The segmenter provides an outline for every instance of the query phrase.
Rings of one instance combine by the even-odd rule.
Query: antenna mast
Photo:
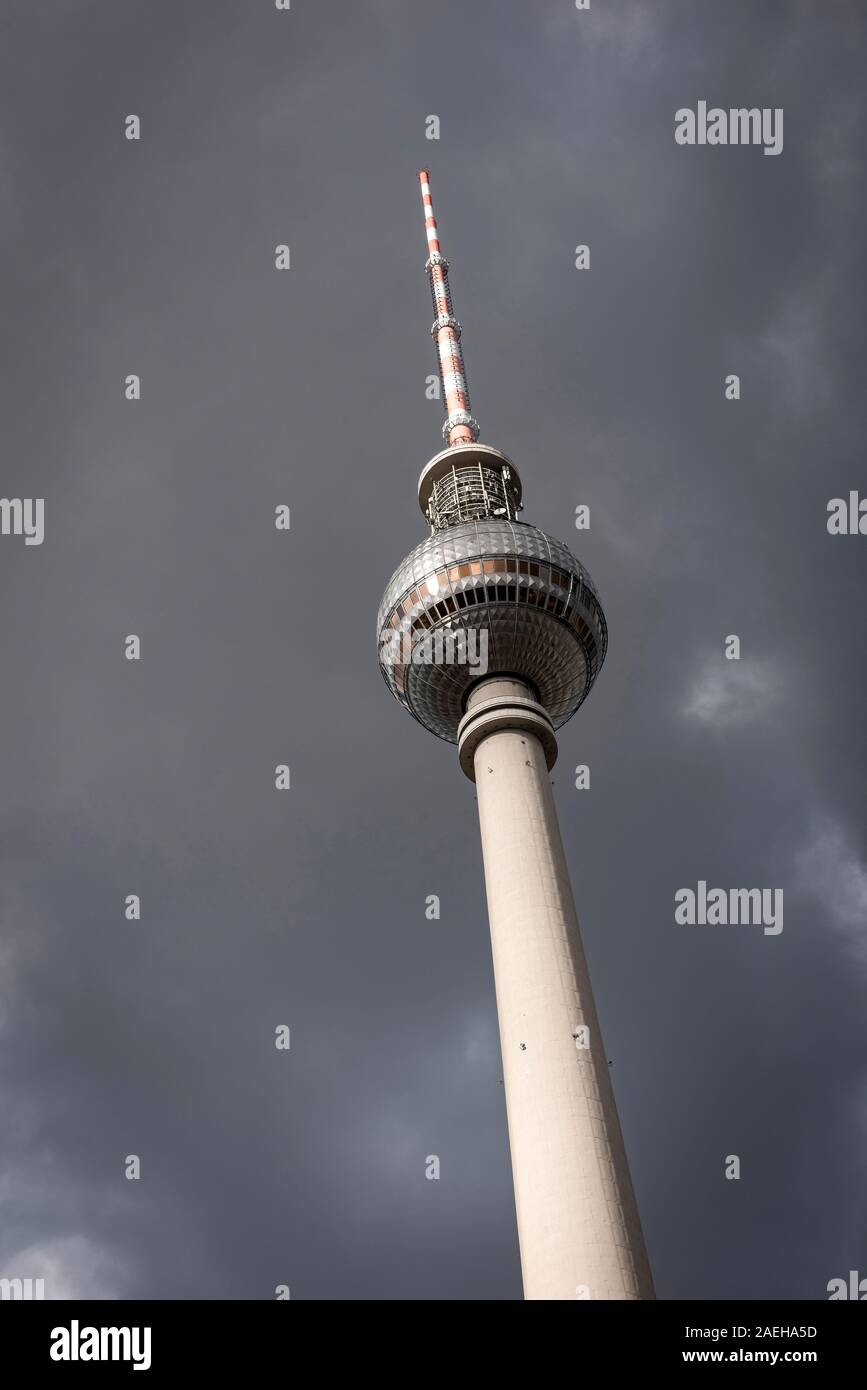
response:
[[[437,349],[441,385],[447,417],[443,427],[443,438],[449,447],[474,443],[479,438],[479,425],[472,415],[461,343],[461,326],[453,313],[448,277],[449,263],[441,253],[437,225],[432,202],[429,171],[422,169],[419,173],[424,209],[429,255],[425,268],[429,278],[435,318],[431,330]]]

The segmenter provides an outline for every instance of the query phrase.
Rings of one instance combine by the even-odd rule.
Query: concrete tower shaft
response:
[[[476,784],[488,905],[524,1292],[527,1300],[631,1300],[655,1297],[573,898],[549,775],[557,751],[553,728],[530,687],[517,680],[494,678],[479,684],[470,696],[459,742],[461,766]]]

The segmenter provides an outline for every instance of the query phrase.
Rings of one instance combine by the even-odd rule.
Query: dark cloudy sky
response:
[[[281,1282],[299,1299],[517,1299],[520,1280],[476,808],[453,749],[429,736],[392,701],[376,668],[375,611],[389,574],[425,533],[414,495],[418,471],[440,445],[441,406],[424,398],[433,362],[417,167],[429,165],[482,435],[520,463],[528,519],[574,547],[597,581],[610,623],[611,650],[590,701],[561,733],[555,792],[659,1297],[823,1299],[828,1279],[867,1268],[867,1138],[864,538],[827,535],[827,500],[866,486],[863,277],[866,14],[860,3],[598,0],[583,14],[568,0],[294,0],[289,14],[259,0],[4,0],[0,9],[0,214],[3,495],[46,498],[45,544],[1,536],[2,682],[0,1045],[0,1276],[46,1278],[48,1296],[271,1298]],[[784,152],[675,145],[674,113],[697,103],[784,108]],[[698,883],[784,889],[784,932],[674,925],[674,892]],[[123,400],[126,374],[141,375],[142,401]],[[275,764],[291,765],[291,792],[274,790]],[[128,893],[142,895],[142,922],[124,920]],[[591,765],[591,791],[574,790],[575,764]],[[726,635],[740,635],[741,663],[723,660]],[[141,662],[123,659],[127,633],[142,638]],[[291,245],[291,271],[274,270],[276,244]],[[574,270],[576,244],[591,245],[591,271]],[[127,114],[141,116],[141,142],[122,137]],[[291,532],[273,529],[277,504],[291,506]],[[742,377],[741,401],[723,399],[729,372]],[[426,1155],[440,1155],[441,1181],[424,1180]],[[590,532],[574,530],[577,504],[591,506]],[[126,1155],[141,1156],[141,1181],[124,1179]],[[291,1027],[291,1051],[274,1049],[276,1025]],[[424,139],[426,115],[440,115],[441,140]],[[741,1157],[741,1180],[724,1179],[726,1155]],[[430,893],[441,895],[441,921],[424,918]]]

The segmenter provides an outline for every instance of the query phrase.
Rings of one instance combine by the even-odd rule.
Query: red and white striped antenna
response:
[[[431,330],[437,349],[441,385],[447,418],[443,426],[443,437],[448,446],[472,444],[479,438],[479,426],[472,415],[461,343],[461,326],[453,313],[448,277],[449,263],[441,252],[430,188],[430,172],[422,168],[419,173],[424,209],[429,255],[425,268],[429,278],[435,318]]]

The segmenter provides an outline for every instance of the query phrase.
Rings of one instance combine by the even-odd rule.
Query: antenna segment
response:
[[[432,202],[429,171],[422,169],[419,173],[425,216],[429,255],[425,268],[429,278],[435,318],[431,330],[437,349],[441,386],[447,417],[443,427],[443,438],[449,447],[474,443],[479,438],[479,425],[472,415],[461,343],[461,326],[453,313],[448,277],[449,263],[441,253],[437,225]]]

